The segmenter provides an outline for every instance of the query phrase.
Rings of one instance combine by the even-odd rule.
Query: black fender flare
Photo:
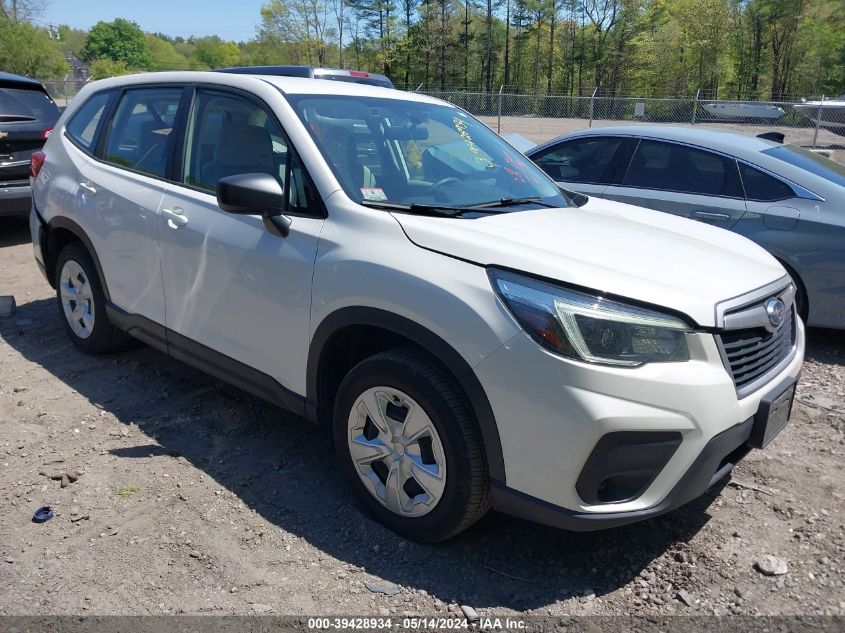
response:
[[[97,254],[92,242],[82,227],[74,221],[64,216],[56,216],[46,223],[41,239],[41,246],[50,283],[55,286],[55,281],[52,268],[59,253],[54,251],[54,246],[51,235],[55,235],[55,229],[63,229],[69,231],[82,242],[94,262],[107,302],[111,302],[107,281]]]
[[[349,326],[372,326],[381,328],[402,336],[423,348],[451,372],[468,398],[475,414],[481,434],[490,477],[494,481],[505,483],[506,479],[501,442],[494,414],[483,387],[471,366],[448,342],[415,321],[388,311],[371,307],[345,307],[326,316],[316,329],[310,345],[307,364],[306,391],[306,406],[309,418],[316,419],[319,405],[319,373],[326,346],[334,334]]]

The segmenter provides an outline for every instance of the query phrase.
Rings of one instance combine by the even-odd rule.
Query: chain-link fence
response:
[[[641,123],[708,126],[756,135],[767,132],[784,133],[786,142],[814,148],[832,148],[845,145],[845,106],[829,105],[830,98],[771,102],[757,101],[729,101],[703,98],[700,93],[693,98],[655,98],[608,96],[595,93],[591,96],[555,96],[454,91],[419,91],[462,107],[502,134],[518,133],[538,143],[560,135],[587,127]]]
[[[52,79],[39,79],[40,83],[44,86],[48,93],[61,108],[66,107],[74,96],[78,93],[87,82],[86,80],[78,79],[66,79],[62,80]]]

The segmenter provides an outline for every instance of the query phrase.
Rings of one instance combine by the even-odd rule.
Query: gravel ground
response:
[[[19,309],[0,325],[0,614],[260,614],[459,615],[461,605],[471,605],[484,617],[497,614],[844,614],[843,455],[845,448],[845,332],[810,331],[808,357],[791,423],[767,451],[754,451],[736,470],[732,482],[675,512],[642,524],[596,533],[567,533],[492,513],[458,539],[436,547],[404,542],[363,515],[332,465],[329,434],[144,346],[119,357],[87,357],[76,351],[63,332],[53,294],[33,263],[25,223],[0,219],[1,294],[15,294]],[[55,519],[40,525],[29,521],[34,510],[44,504],[55,508]],[[65,487],[48,476],[63,472],[82,475]],[[779,574],[766,576],[755,565]]]

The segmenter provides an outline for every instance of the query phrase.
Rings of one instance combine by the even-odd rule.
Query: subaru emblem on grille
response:
[[[773,330],[783,324],[786,314],[786,307],[783,301],[778,298],[771,298],[765,303],[765,308],[769,321]]]

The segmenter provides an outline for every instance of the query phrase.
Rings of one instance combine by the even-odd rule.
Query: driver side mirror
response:
[[[291,219],[283,215],[285,208],[285,198],[283,189],[277,179],[267,173],[247,173],[223,177],[217,183],[216,192],[218,204],[222,210],[232,214],[261,215],[264,219],[265,226],[273,233],[283,237],[288,235]]]

